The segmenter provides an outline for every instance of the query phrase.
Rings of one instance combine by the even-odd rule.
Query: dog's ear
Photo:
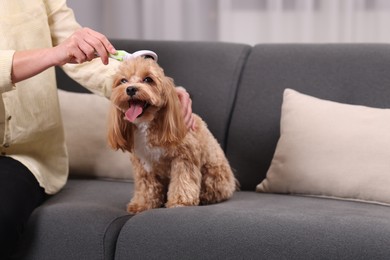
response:
[[[108,141],[110,147],[116,150],[120,149],[123,151],[127,151],[131,152],[133,148],[133,126],[125,121],[123,117],[123,113],[117,109],[114,105],[111,105],[110,114],[109,112]]]
[[[161,144],[166,145],[179,143],[183,139],[187,132],[187,128],[184,121],[184,118],[180,102],[175,87],[174,83],[172,79],[168,77],[164,77],[162,83],[164,91],[166,92],[167,98],[166,106],[160,110],[156,122],[159,129],[156,134]]]

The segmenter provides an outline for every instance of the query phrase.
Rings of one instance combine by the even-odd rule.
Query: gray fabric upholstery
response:
[[[283,90],[288,87],[309,95],[340,102],[378,107],[390,107],[390,75],[389,71],[390,57],[390,45],[362,44],[307,44],[295,45],[291,44],[281,45],[260,45],[254,46],[246,64],[242,77],[230,126],[227,147],[227,155],[236,171],[243,190],[254,190],[256,185],[264,178],[270,164],[279,136],[279,126]]]
[[[133,216],[128,215],[125,210],[133,190],[133,183],[92,179],[72,179],[60,193],[52,197],[34,212],[27,226],[21,259],[388,259],[390,255],[390,207],[366,203],[286,195],[254,193],[255,186],[264,178],[271,161],[279,134],[280,109],[283,89],[290,88],[321,98],[347,103],[389,108],[390,100],[390,45],[356,44],[257,45],[253,47],[247,45],[224,43],[114,40],[115,48],[131,51],[150,48],[158,53],[160,63],[168,75],[174,78],[178,85],[183,85],[192,95],[194,111],[202,116],[223,146],[241,184],[241,191],[236,193],[231,200],[215,205],[169,209],[155,209]],[[58,79],[60,88],[73,91],[84,91],[59,70]]]
[[[125,210],[132,193],[133,188],[132,183],[97,180],[83,180],[70,180],[66,186],[61,192],[47,200],[44,205],[40,207],[34,212],[29,221],[26,231],[21,251],[23,259],[35,259],[39,260],[50,259],[62,259],[66,260],[73,259],[113,259],[116,242],[117,237],[122,226],[130,217]]]
[[[257,194],[253,192],[237,192],[232,200],[217,205],[196,207],[152,210],[133,217],[124,226],[119,235],[116,254],[116,258],[120,260],[129,259],[387,259],[390,254],[390,230],[389,207],[353,202],[348,202],[326,199],[270,194]]]

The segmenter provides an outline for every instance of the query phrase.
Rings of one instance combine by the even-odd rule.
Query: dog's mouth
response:
[[[150,104],[145,101],[134,99],[132,99],[128,101],[129,107],[125,113],[125,116],[128,121],[133,122],[138,118],[142,116],[146,110],[150,105]]]

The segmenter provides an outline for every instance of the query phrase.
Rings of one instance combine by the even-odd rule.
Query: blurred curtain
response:
[[[390,0],[384,0],[109,0],[68,0],[68,5],[74,9],[77,18],[82,25],[91,27],[102,32],[108,36],[114,38],[152,39],[169,40],[196,40],[241,42],[250,44],[261,43],[309,42],[390,42]]]
[[[228,1],[220,0],[220,16],[219,40],[232,39],[236,41],[243,39],[248,43],[265,42],[390,42],[390,1],[386,0],[258,0]]]

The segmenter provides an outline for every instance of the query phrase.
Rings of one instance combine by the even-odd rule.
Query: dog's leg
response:
[[[237,188],[238,184],[227,162],[220,165],[207,165],[207,164],[202,167],[202,179],[200,197],[200,204],[204,205],[209,204],[220,202],[229,199]]]
[[[173,207],[190,206],[194,206],[199,205],[199,199],[201,180],[201,174],[200,169],[191,163],[187,161],[177,159],[173,161],[171,171],[171,178],[169,186],[167,204],[166,202],[166,207],[170,208]]]
[[[162,207],[165,201],[166,188],[161,179],[155,174],[146,172],[139,163],[137,160],[133,160],[135,187],[134,196],[128,204],[127,207],[127,212],[134,214],[150,209]]]

